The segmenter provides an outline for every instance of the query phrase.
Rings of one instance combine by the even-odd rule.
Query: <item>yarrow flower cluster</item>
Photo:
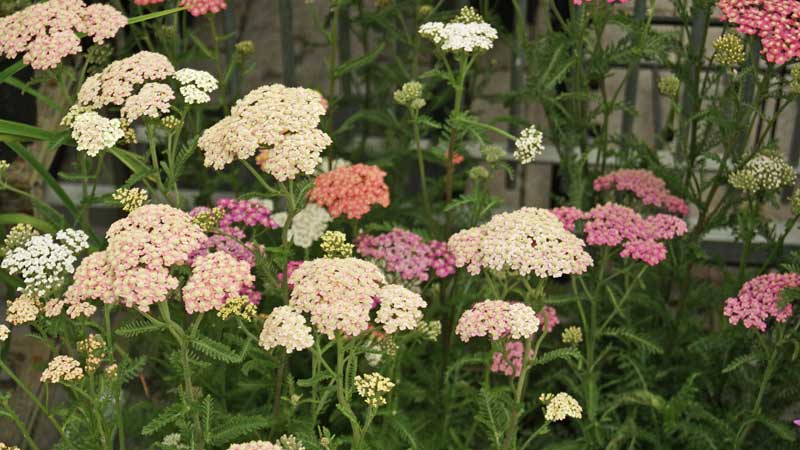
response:
[[[198,104],[210,102],[210,93],[214,91],[218,88],[218,81],[214,76],[207,72],[188,68],[184,68],[175,72],[174,77],[181,85],[179,89],[187,104]]]
[[[665,181],[658,177],[651,171],[643,169],[620,169],[606,175],[596,178],[593,183],[593,189],[598,192],[614,190],[631,192],[643,204],[658,207],[672,213],[684,216],[688,215],[689,211],[688,205],[685,201],[674,195],[667,189]]]
[[[583,342],[583,337],[582,328],[575,326],[568,327],[562,332],[561,339],[564,344],[574,346],[578,345]]]
[[[192,273],[182,290],[182,296],[187,313],[206,312],[212,310],[219,310],[229,299],[234,298],[253,290],[255,276],[251,274],[251,265],[246,261],[241,261],[226,252],[215,252],[196,258],[192,264]]]
[[[386,404],[385,395],[389,393],[396,385],[388,378],[376,372],[356,376],[354,382],[357,393],[364,399],[368,406],[375,408]]]
[[[492,359],[492,363],[490,370],[496,373],[501,373],[510,377],[519,377],[522,371],[524,348],[523,342],[517,341],[511,341],[506,343],[504,352],[494,352]],[[528,358],[532,358],[532,351],[529,353]]]
[[[105,4],[94,4],[87,6],[83,0],[49,0],[29,6],[23,10],[0,19],[0,55],[12,60],[24,52],[23,62],[30,65],[34,70],[54,69],[65,57],[80,53],[81,49],[79,33],[87,35],[97,44],[102,44],[105,40],[113,37],[122,28],[127,25],[127,18],[112,6]]]
[[[573,207],[563,207],[552,209],[553,213],[559,217],[567,230],[573,231],[577,220],[585,220],[583,230],[586,235],[586,244],[594,246],[607,246],[612,247],[623,246],[619,256],[642,261],[652,266],[658,264],[666,258],[667,252],[666,246],[660,241],[670,240],[686,233],[688,229],[686,222],[675,216],[667,214],[657,214],[644,218],[631,208],[614,203],[607,203],[596,207],[585,213]]]
[[[279,227],[278,223],[272,218],[272,210],[269,205],[256,199],[243,199],[239,200],[232,198],[221,198],[216,201],[216,207],[222,209],[224,213],[218,224],[220,228],[228,228],[235,224],[243,224],[247,226],[252,227],[259,225],[269,229],[274,229]]]
[[[344,214],[349,219],[359,219],[369,212],[372,205],[377,204],[385,208],[389,206],[390,202],[389,189],[384,180],[387,173],[376,166],[362,164],[356,164],[351,166],[341,167],[319,175],[315,178],[313,187],[309,193],[309,200],[326,208],[331,217],[336,218]]]
[[[161,54],[147,51],[143,51],[123,59],[114,61],[100,72],[87,78],[78,92],[78,101],[76,107],[87,107],[93,110],[98,110],[108,105],[115,105],[124,107],[126,100],[133,96],[136,86],[151,82],[164,80],[175,73],[174,67],[167,57]]]
[[[182,0],[178,5],[186,8],[191,15],[196,17],[210,13],[215,14],[220,12],[227,7],[225,0]],[[166,0],[133,0],[136,5],[143,6],[158,4],[162,3]]]
[[[3,242],[2,250],[0,250],[0,254],[6,254],[10,251],[18,247],[25,245],[31,238],[31,237],[39,235],[39,232],[29,224],[20,223],[13,226],[6,235]]]
[[[438,22],[429,22],[419,26],[419,32],[421,36],[431,41],[444,52],[455,52],[472,53],[478,51],[487,51],[491,49],[498,36],[496,29],[484,21],[473,8],[468,10],[462,9],[461,13],[448,23]]]
[[[321,258],[305,262],[293,271],[288,282],[294,285],[290,297],[290,304],[300,311],[310,314],[311,322],[318,331],[333,339],[337,331],[346,335],[355,336],[368,329],[370,311],[373,305],[373,300],[379,293],[385,282],[384,276],[374,264],[353,258],[336,259],[330,258]]]
[[[119,188],[112,194],[112,198],[121,204],[123,211],[130,212],[146,204],[150,197],[144,189],[133,187],[135,188]]]
[[[782,291],[787,288],[795,288],[800,286],[800,274],[792,273],[779,274],[774,273],[757,276],[745,283],[739,291],[738,296],[729,298],[725,301],[724,314],[732,325],[736,325],[741,321],[746,328],[754,327],[763,332],[767,329],[766,320],[772,317],[778,322],[785,322],[793,313],[793,306],[789,304],[782,308],[779,307],[780,297]]]
[[[515,142],[516,149],[513,155],[514,157],[519,163],[524,165],[533,162],[537,156],[541,154],[544,150],[543,139],[543,133],[537,129],[533,124],[531,126],[521,131],[519,138]]]
[[[293,179],[300,173],[311,175],[321,160],[320,153],[332,143],[328,135],[317,128],[321,116],[325,114],[326,104],[322,95],[312,89],[287,87],[280,84],[272,84],[255,89],[236,102],[231,111],[231,115],[204,131],[197,145],[205,154],[204,165],[220,170],[236,159],[246,159],[254,155],[257,149],[263,148],[256,161],[262,169],[280,181]]]
[[[578,419],[582,418],[582,408],[578,402],[573,397],[566,393],[562,392],[557,394],[543,394],[538,398],[545,406],[545,420],[552,422],[558,422],[570,417]]]
[[[556,308],[546,305],[545,304],[537,314],[537,317],[540,321],[542,328],[545,332],[549,333],[560,323],[560,319],[558,317]]]
[[[229,298],[223,306],[219,309],[217,314],[222,320],[226,320],[232,316],[238,317],[247,322],[251,322],[257,313],[257,309],[256,305],[252,303],[248,297],[244,295],[240,295],[240,296]]]
[[[49,362],[49,364],[40,377],[40,381],[44,383],[61,383],[67,381],[76,381],[84,378],[84,372],[77,360],[68,356],[63,355],[59,355]]]
[[[401,89],[396,90],[393,95],[395,101],[399,104],[405,106],[414,110],[418,110],[424,107],[426,103],[425,99],[422,97],[423,89],[423,85],[417,81],[411,81],[403,84]]]
[[[471,338],[487,336],[494,340],[505,338],[520,340],[530,338],[539,328],[540,322],[533,309],[524,303],[499,300],[486,300],[475,304],[468,310],[464,312],[458,322],[455,332],[464,342],[468,342]]]
[[[795,181],[797,177],[795,171],[779,154],[767,151],[754,157],[747,162],[744,167],[730,174],[728,180],[731,185],[735,188],[750,193],[754,193],[775,191],[783,187],[792,185]]]
[[[731,33],[726,33],[719,37],[714,41],[713,46],[716,52],[715,58],[720,64],[731,67],[741,65],[744,61],[746,56],[744,44],[742,40],[738,35]]]
[[[322,235],[320,246],[324,256],[328,258],[346,258],[351,257],[353,253],[354,245],[347,242],[346,234],[338,231],[327,231]]]
[[[793,0],[719,0],[717,6],[722,12],[721,19],[735,25],[740,33],[747,35],[754,35],[760,37],[762,48],[761,53],[765,55],[767,61],[780,65],[798,57],[800,53],[800,26],[796,19],[800,13],[800,2]]]
[[[113,147],[118,141],[124,137],[124,133],[120,119],[108,119],[93,111],[90,111],[77,115],[72,123],[72,131],[71,135],[77,145],[78,151],[85,151],[88,155],[93,157],[98,155],[101,151]]]
[[[309,203],[293,217],[291,225],[287,235],[289,240],[299,247],[308,249],[327,231],[329,223],[333,220],[329,213],[322,207],[314,203]]]
[[[592,263],[592,257],[584,250],[585,243],[565,229],[557,216],[545,209],[525,207],[513,212],[497,214],[486,224],[460,231],[449,238],[448,247],[454,254],[457,268],[465,266],[470,274],[477,275],[484,269],[491,269],[496,271],[509,270],[523,277],[533,272],[540,278],[584,273]]]
[[[169,271],[171,266],[187,263],[190,254],[201,246],[207,238],[201,229],[191,221],[191,217],[186,213],[166,205],[145,205],[136,209],[126,217],[112,224],[107,233],[108,247],[105,251],[93,253],[84,259],[75,272],[73,283],[64,295],[64,303],[75,306],[87,300],[96,299],[108,303],[119,301],[128,307],[135,307],[146,312],[152,304],[166,300],[167,294],[178,286],[178,281]]]
[[[74,265],[77,260],[76,255],[88,247],[88,237],[83,231],[69,229],[60,231],[54,236],[49,234],[31,236],[24,244],[9,250],[0,264],[0,268],[7,270],[12,275],[20,275],[23,280],[24,286],[19,288],[20,292],[39,298],[43,297],[61,287],[65,277],[74,272]]]
[[[7,302],[6,321],[14,326],[32,322],[37,319],[41,308],[41,302],[35,297],[29,294],[22,294],[17,299]]]
[[[396,274],[404,280],[420,283],[429,280],[431,270],[438,278],[444,278],[455,273],[455,258],[445,243],[438,241],[425,242],[422,237],[410,231],[396,228],[389,232],[378,235],[360,235],[356,240],[356,251],[363,257],[370,258],[380,263],[386,272]]]
[[[279,306],[270,313],[265,320],[259,339],[259,345],[267,351],[278,346],[284,347],[287,353],[303,350],[312,346],[314,341],[311,331],[304,316],[298,312],[291,306]]]
[[[227,448],[229,450],[284,450],[280,445],[274,444],[267,441],[248,441],[250,442],[233,444]]]
[[[7,340],[10,335],[10,330],[8,326],[4,324],[0,324],[0,342],[4,342]]]
[[[397,285],[388,285],[381,288],[376,297],[380,300],[380,306],[377,312],[375,321],[383,326],[384,331],[390,335],[400,330],[412,330],[416,328],[423,316],[422,309],[428,305],[420,295],[401,286]]]

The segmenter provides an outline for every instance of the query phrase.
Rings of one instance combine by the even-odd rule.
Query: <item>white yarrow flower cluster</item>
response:
[[[4,258],[0,266],[11,274],[21,276],[25,285],[18,289],[23,293],[40,298],[59,287],[67,274],[73,273],[76,260],[76,254],[82,250],[88,248],[88,237],[82,231],[74,230],[61,230],[54,241],[52,234],[32,236],[25,245],[12,249]]]
[[[544,151],[543,138],[543,133],[537,129],[533,124],[521,132],[519,137],[515,142],[516,149],[513,155],[516,160],[521,164],[528,164],[534,161],[536,157]]]
[[[0,342],[3,342],[7,340],[10,334],[10,330],[8,326],[4,324],[0,324]]]
[[[551,394],[542,394],[538,399],[545,404],[545,418],[547,421],[554,422],[562,421],[568,417],[579,419],[582,417],[582,408],[576,399],[564,392],[562,392],[555,395]]]
[[[308,203],[305,207],[294,216],[288,234],[288,238],[297,246],[303,248],[308,248],[322,236],[328,228],[329,224],[332,220],[330,214],[322,207],[313,203]]]
[[[266,350],[281,346],[285,348],[287,353],[303,350],[313,345],[313,338],[311,334],[311,329],[307,324],[305,317],[290,306],[281,306],[274,309],[267,317],[264,323],[262,331],[259,338],[259,345]]]
[[[90,111],[77,115],[74,119],[72,125],[72,138],[76,141],[78,150],[87,152],[88,156],[95,156],[101,151],[112,147],[125,136],[120,119],[109,119],[102,116],[96,112]]]
[[[423,316],[422,309],[428,305],[420,295],[405,288],[399,285],[388,285],[381,288],[377,296],[381,301],[379,310],[376,315],[376,322],[382,324],[385,332],[391,334],[399,330],[414,330],[418,325]]]
[[[475,51],[488,51],[493,47],[493,43],[498,37],[497,31],[492,26],[485,22],[459,23],[428,22],[420,26],[419,31],[420,35],[430,40],[442,50],[446,52],[462,52],[471,53]]]
[[[179,89],[187,104],[198,104],[210,102],[210,93],[214,91],[218,88],[218,81],[213,75],[205,71],[185,68],[177,71],[173,76],[181,85]]]

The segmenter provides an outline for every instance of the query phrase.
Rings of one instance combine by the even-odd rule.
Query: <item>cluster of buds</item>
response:
[[[737,34],[726,33],[716,39],[713,44],[716,53],[715,58],[719,63],[725,66],[732,67],[740,65],[745,61],[745,48],[742,40]]]
[[[39,235],[39,232],[33,228],[30,224],[21,223],[13,226],[6,236],[4,240],[2,249],[0,249],[0,254],[5,254],[14,249],[23,246],[34,236]]]
[[[670,74],[660,78],[658,82],[658,89],[660,94],[666,97],[673,98],[677,98],[680,91],[680,80],[674,75]]]
[[[249,323],[257,315],[257,309],[255,305],[249,301],[249,297],[245,295],[241,296],[235,297],[228,299],[226,303],[220,308],[217,314],[222,320],[226,320],[231,316],[238,317]]]
[[[576,326],[570,326],[563,330],[561,337],[562,342],[567,345],[576,346],[583,342],[583,338],[582,329]]]
[[[426,101],[423,97],[423,85],[417,81],[405,82],[401,88],[395,91],[393,95],[396,102],[413,110],[418,111],[426,105]]]
[[[354,248],[354,245],[347,242],[346,234],[338,231],[326,231],[321,237],[321,242],[320,246],[326,258],[347,258],[352,256]]]
[[[200,227],[204,232],[209,233],[217,228],[225,213],[224,208],[216,207],[207,210],[203,210],[197,213],[192,219],[192,223]]]
[[[85,339],[77,343],[77,348],[85,357],[85,369],[87,373],[91,374],[95,372],[102,363],[105,356],[105,342],[98,336],[93,334]]]
[[[168,115],[161,118],[161,125],[165,128],[171,130],[176,129],[182,125],[182,121],[173,115]]]

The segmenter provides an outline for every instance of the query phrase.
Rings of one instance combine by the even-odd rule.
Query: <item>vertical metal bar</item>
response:
[[[637,100],[639,77],[639,59],[637,58],[630,66],[628,70],[628,79],[625,90],[625,97],[624,101],[626,108],[623,113],[622,128],[622,133],[623,137],[631,132],[633,127],[634,115],[631,110],[635,109]],[[646,10],[646,0],[636,0],[634,6],[634,11],[633,16],[635,21],[644,21]]]
[[[280,34],[282,62],[282,80],[284,85],[289,86],[296,86],[295,62],[295,58],[293,40],[293,21],[292,0],[279,0],[279,7]]]

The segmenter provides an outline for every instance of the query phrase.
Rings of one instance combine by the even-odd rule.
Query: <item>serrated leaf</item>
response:
[[[187,411],[181,403],[176,403],[169,406],[165,409],[142,428],[141,435],[149,436],[181,418]]]
[[[218,361],[229,363],[237,362],[239,359],[238,355],[227,345],[202,335],[199,335],[191,340],[192,347],[207,356]]]
[[[734,371],[742,366],[746,364],[754,363],[760,359],[759,355],[755,353],[751,353],[743,355],[736,358],[727,365],[722,371],[722,373],[728,373]]]
[[[625,340],[633,344],[638,346],[649,353],[654,354],[663,354],[663,348],[659,345],[653,342],[648,338],[639,334],[632,330],[625,328],[612,328],[605,331],[602,335],[616,337],[620,339]]]
[[[271,419],[261,416],[235,415],[223,423],[212,432],[211,443],[214,445],[219,445],[228,444],[243,436],[268,427],[271,425]]]
[[[368,53],[356,58],[352,59],[341,64],[336,67],[333,74],[334,79],[338,79],[348,73],[370,64],[378,57],[385,47],[385,43],[381,43],[380,45]]]
[[[574,347],[567,347],[565,348],[561,348],[547,352],[537,357],[533,362],[534,365],[542,365],[560,359],[565,359],[563,360],[572,359],[579,360],[583,357],[579,350]]]
[[[164,327],[146,320],[132,320],[118,327],[115,331],[117,335],[129,338],[161,330]]]

